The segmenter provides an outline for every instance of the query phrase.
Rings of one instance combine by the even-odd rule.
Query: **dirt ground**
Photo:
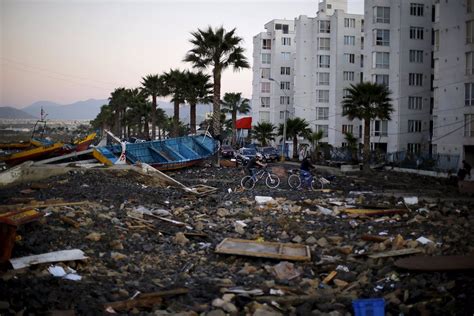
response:
[[[165,297],[151,307],[136,306],[108,311],[121,314],[192,315],[353,315],[352,300],[360,298],[384,298],[386,315],[472,315],[474,311],[474,274],[472,270],[419,272],[397,268],[394,261],[405,257],[369,258],[368,254],[377,254],[392,250],[415,249],[420,251],[419,255],[474,255],[474,206],[474,198],[457,194],[457,189],[445,180],[383,171],[366,174],[336,175],[329,187],[331,191],[317,192],[290,189],[283,178],[279,189],[270,189],[259,183],[252,191],[240,191],[239,183],[244,173],[242,169],[202,166],[170,173],[171,176],[187,185],[204,184],[218,188],[214,194],[199,197],[127,171],[87,170],[78,169],[67,174],[36,183],[28,183],[0,190],[0,205],[45,201],[88,202],[78,205],[40,208],[47,215],[38,221],[20,226],[12,258],[67,249],[82,249],[89,258],[83,261],[63,262],[58,265],[75,269],[82,279],[74,281],[52,276],[48,271],[49,264],[41,264],[22,269],[0,272],[0,315],[54,314],[60,311],[78,315],[104,314],[108,303],[130,299],[139,293],[150,293],[186,287],[188,293]],[[312,260],[287,263],[279,260],[215,253],[215,248],[225,237],[309,245]],[[349,215],[344,210],[348,206],[376,209],[401,209],[400,214],[377,216]],[[255,196],[271,196],[275,202],[260,205],[255,202]],[[403,204],[404,197],[418,196],[418,204]],[[182,222],[184,226],[157,219],[156,215]],[[361,239],[365,235],[377,236],[385,241],[369,241]],[[276,272],[279,264],[288,268],[283,275]],[[327,283],[322,282],[334,270],[337,275]],[[423,236],[431,241],[425,244],[415,240]],[[79,225],[73,227],[66,217]],[[145,211],[150,211],[156,216],[148,216]],[[273,166],[280,169],[292,166]]]

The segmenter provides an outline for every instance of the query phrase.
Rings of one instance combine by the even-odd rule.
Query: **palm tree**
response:
[[[223,108],[222,111],[224,113],[230,113],[232,121],[232,145],[235,145],[236,141],[236,127],[237,113],[246,114],[250,111],[251,107],[250,108],[249,100],[245,98],[242,98],[241,93],[225,93],[222,103]]]
[[[109,104],[105,104],[101,106],[100,111],[94,120],[91,121],[91,126],[95,129],[111,129],[113,126],[115,122],[114,121],[114,112],[112,106]]]
[[[151,96],[152,100],[151,113],[152,137],[153,141],[156,137],[156,116],[157,100],[157,96],[163,95],[163,80],[158,74],[152,75],[151,74],[142,78],[142,88],[146,96]]]
[[[126,94],[127,92],[125,88],[121,87],[122,88],[116,88],[111,94],[109,98],[109,104],[112,108],[114,112],[114,118],[115,124],[114,122],[115,132],[117,137],[121,138],[123,133],[122,130],[122,123],[124,119],[125,113],[127,107],[126,102]]]
[[[205,74],[200,71],[195,73],[188,71],[186,74],[186,79],[185,100],[189,103],[190,107],[190,132],[194,134],[196,133],[196,109],[197,103],[209,103],[212,99],[211,95],[212,91],[212,83],[209,82],[210,76]]]
[[[191,32],[192,38],[190,41],[193,47],[185,56],[184,61],[192,63],[194,68],[201,69],[212,68],[213,84],[213,135],[219,139],[221,131],[220,114],[221,84],[221,77],[224,70],[231,67],[236,71],[246,68],[251,68],[244,54],[244,48],[240,46],[243,40],[242,38],[235,35],[235,28],[227,32],[222,26],[215,29],[209,26],[206,30],[199,29],[195,32]]]
[[[297,117],[292,119],[291,118],[287,120],[287,128],[286,135],[287,139],[293,139],[293,158],[296,158],[297,156],[298,137],[304,137],[308,135],[311,131],[308,126],[309,125],[306,120]],[[284,124],[280,124],[278,134],[283,136]],[[286,140],[283,140],[283,147],[284,145]]]
[[[393,111],[390,95],[391,93],[386,85],[368,82],[362,82],[356,85],[351,85],[348,91],[348,95],[344,97],[342,102],[343,110],[343,115],[348,117],[350,120],[357,119],[364,120],[364,169],[368,170],[370,161],[370,121],[377,118],[384,120],[390,120],[390,115]]]
[[[310,133],[306,136],[307,140],[311,143],[313,149],[312,154],[312,160],[316,161],[317,160],[319,159],[319,143],[324,136],[324,134],[322,130],[318,131],[317,131]]]
[[[164,86],[163,95],[172,95],[172,101],[174,105],[173,127],[172,137],[178,137],[180,128],[179,127],[179,105],[185,102],[185,95],[186,87],[185,89],[186,81],[186,73],[177,69],[170,69],[170,71],[163,74],[162,79],[163,77]]]
[[[348,132],[346,132],[345,134],[344,132],[345,138],[345,140],[347,144],[347,146],[351,155],[351,160],[354,162],[358,161],[357,160],[357,139],[352,133]]]
[[[131,130],[133,129],[135,136],[149,138],[149,134],[148,123],[150,117],[151,109],[151,103],[147,102],[147,93],[142,90],[138,88],[128,89],[128,103],[129,107],[127,110],[126,117],[128,136],[132,136]]]
[[[263,147],[267,146],[267,142],[274,139],[276,135],[275,131],[276,127],[272,124],[268,122],[260,122],[255,126],[253,128],[253,133],[252,137],[258,141],[261,145]]]

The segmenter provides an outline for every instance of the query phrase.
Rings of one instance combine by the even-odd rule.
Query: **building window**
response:
[[[421,132],[421,128],[422,124],[421,120],[408,120],[408,132],[411,133]]]
[[[344,88],[342,91],[343,98],[344,97],[346,97],[350,95],[350,90],[348,88]]]
[[[329,114],[329,108],[327,107],[317,107],[316,110],[316,120],[328,120]]]
[[[324,103],[328,103],[329,101],[329,90],[316,90],[317,102]]]
[[[437,58],[438,59],[434,59],[433,62],[434,74],[433,78],[434,80],[438,80],[439,78],[439,59]]]
[[[408,99],[408,109],[413,110],[422,110],[423,104],[423,98],[418,96],[409,96]]]
[[[343,80],[346,81],[354,81],[355,74],[353,73],[355,72],[349,71],[344,71],[343,74]]]
[[[261,78],[265,79],[269,79],[270,77],[270,68],[261,68]]]
[[[328,55],[320,55],[318,56],[319,62],[319,67],[322,68],[330,68],[330,56]]]
[[[286,24],[275,24],[275,30],[282,30],[283,35],[284,34],[288,34],[289,32],[289,26]]]
[[[390,68],[389,67],[389,64],[390,56],[388,52],[374,52],[373,55],[373,68],[386,69]]]
[[[438,136],[438,116],[433,116],[433,120],[432,121],[433,123],[432,136]]]
[[[291,68],[289,67],[281,67],[281,75],[290,75],[291,73]]]
[[[372,133],[371,131],[371,136],[387,136],[388,134],[388,121],[384,120],[376,120],[371,122],[372,128],[371,127]]]
[[[419,154],[421,150],[421,144],[417,143],[408,143],[407,145],[407,149],[408,153],[415,154]]]
[[[264,93],[270,93],[270,82],[261,82],[261,92]]]
[[[319,33],[330,33],[330,21],[319,21]]]
[[[384,85],[389,86],[389,75],[374,74],[372,78],[375,83]]]
[[[285,60],[290,60],[291,53],[289,52],[281,52],[282,59]]]
[[[348,45],[353,46],[355,45],[355,36],[344,36],[344,45]]]
[[[260,122],[270,122],[270,112],[266,111],[260,111],[259,114]]]
[[[465,114],[464,117],[464,136],[471,137],[473,137],[474,135],[474,114]]]
[[[319,38],[318,41],[318,49],[321,50],[330,50],[330,38]]]
[[[330,74],[328,73],[321,72],[317,74],[318,81],[318,85],[329,85],[330,78]]]
[[[287,37],[282,37],[281,40],[283,46],[291,46],[291,38]]]
[[[353,125],[344,125],[343,123],[342,128],[342,132],[343,134],[347,134],[348,133],[353,134]]]
[[[377,6],[373,8],[374,23],[390,23],[390,7],[383,7]]]
[[[265,53],[263,53],[262,56],[262,64],[270,64],[271,62],[271,54]]]
[[[355,28],[355,24],[356,20],[353,18],[345,18],[344,21],[344,27],[347,28]]]
[[[411,26],[409,31],[410,37],[410,39],[423,40],[424,35],[424,31],[423,27],[415,27]]]
[[[360,44],[361,42],[361,49],[364,49],[364,38],[362,35],[361,39]]]
[[[439,34],[439,30],[435,30],[434,33],[434,50],[437,51],[439,50],[439,39],[440,41]]]
[[[289,105],[290,103],[290,97],[288,96],[280,96],[280,104],[283,105]]]
[[[271,49],[271,39],[263,39],[262,42],[262,49]]]
[[[290,82],[289,82],[284,81],[280,82],[280,89],[283,90],[290,90]]]
[[[466,0],[466,5],[467,13],[472,13],[473,11],[474,4],[474,0]]]
[[[474,104],[474,83],[465,83],[465,105],[468,106],[473,106]]]
[[[380,46],[389,46],[390,44],[390,30],[379,29],[375,29],[377,30],[374,30],[374,39],[375,45]]]
[[[466,75],[473,75],[474,73],[474,52],[467,52],[466,55]]]
[[[354,64],[355,62],[355,54],[344,53],[346,54],[344,54],[344,58],[347,64],[348,63]]]
[[[322,131],[323,135],[323,137],[328,137],[328,125],[315,125],[315,131],[318,132]]]
[[[423,74],[415,73],[409,73],[409,85],[412,86],[422,86],[423,84]]]
[[[270,97],[261,97],[261,107],[264,108],[269,108],[270,106]]]
[[[469,20],[471,21],[466,22],[466,43],[471,44],[469,43],[474,43],[474,20]]]
[[[424,14],[424,8],[423,4],[417,3],[411,3],[410,6],[410,15],[413,16],[423,16]]]
[[[412,63],[423,63],[423,51],[421,50],[410,50],[409,53],[409,61]]]
[[[285,116],[285,111],[281,111],[279,112],[280,114],[280,120],[284,120],[285,119],[284,114]]]

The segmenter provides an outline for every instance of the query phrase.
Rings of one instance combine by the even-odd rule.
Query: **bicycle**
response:
[[[253,176],[248,175],[243,177],[241,180],[241,185],[243,189],[250,190],[254,188],[257,182],[265,177],[265,183],[268,188],[276,188],[280,185],[280,180],[278,176],[268,171],[267,168],[263,168],[260,170]]]
[[[288,177],[288,181],[287,179],[288,184],[291,189],[298,189],[302,186],[303,179],[301,177],[301,173],[299,169],[295,169],[290,171],[291,174]],[[310,185],[311,189],[314,191],[322,189],[324,189],[324,186],[330,184],[330,181],[326,179],[323,177],[316,176],[311,174]],[[304,180],[307,181],[305,178]]]

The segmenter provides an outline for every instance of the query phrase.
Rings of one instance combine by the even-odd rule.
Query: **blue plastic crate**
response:
[[[378,298],[376,299],[357,299],[352,302],[354,310],[355,316],[385,316],[385,302],[383,298]]]

